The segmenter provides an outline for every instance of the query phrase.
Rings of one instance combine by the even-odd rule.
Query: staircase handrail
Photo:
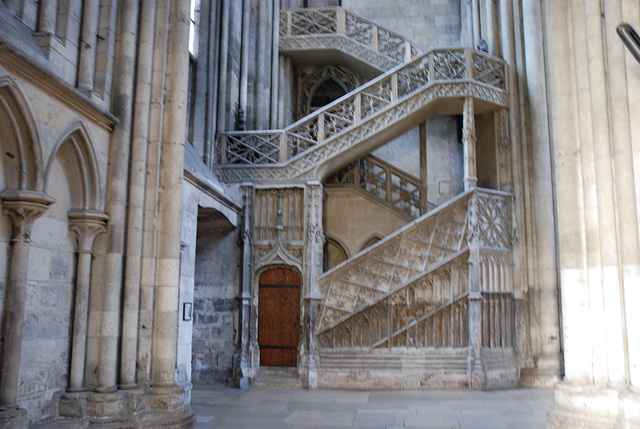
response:
[[[325,183],[325,187],[351,187],[357,189],[376,201],[401,212],[403,214],[415,218],[427,212],[429,207],[427,199],[427,187],[420,179],[383,160],[372,155],[368,155],[352,163],[328,178]],[[383,177],[369,170],[376,167],[383,173]],[[401,183],[395,183],[394,178],[398,179]],[[393,197],[400,193],[399,198]],[[431,204],[431,208],[436,206]]]
[[[417,48],[415,44],[403,36],[378,25],[370,20],[340,7],[333,7],[329,8],[312,8],[285,10],[280,11],[280,38],[331,35],[341,35],[391,59],[396,62],[407,62],[414,58],[421,50]]]
[[[410,62],[396,67],[283,129],[248,132],[222,132],[218,134],[220,152],[218,161],[221,166],[281,166],[294,161],[313,149],[323,145],[336,138],[348,129],[357,126],[386,107],[403,100],[435,83],[459,83],[465,81],[470,81],[490,89],[506,90],[506,65],[503,60],[487,53],[470,48],[455,48],[453,49],[435,49],[421,55]],[[261,142],[270,142],[258,147],[254,147],[257,136],[262,136]]]
[[[511,193],[477,188],[461,194],[443,205],[416,219],[372,246],[362,251],[318,277],[318,290],[324,298],[320,305],[318,329],[320,333],[336,326],[357,312],[399,290],[456,258],[469,248],[468,238],[473,234],[481,249],[493,249],[502,250],[511,248]],[[404,241],[415,243],[410,253],[400,247]],[[417,265],[408,267],[406,263],[402,264],[401,257]],[[367,284],[362,280],[366,275],[369,279]],[[358,289],[357,294],[353,296],[352,289]],[[385,279],[387,284],[378,284]],[[416,264],[416,254],[420,263]],[[382,268],[386,272],[380,275]],[[473,218],[468,217],[473,211]],[[371,275],[377,269],[378,273]]]

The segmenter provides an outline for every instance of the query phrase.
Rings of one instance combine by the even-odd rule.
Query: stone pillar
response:
[[[477,140],[475,126],[474,100],[471,96],[464,99],[463,116],[463,138],[464,166],[464,190],[468,191],[475,188],[477,185],[476,158],[476,144]]]
[[[529,148],[531,168],[531,194],[524,207],[531,222],[531,243],[529,299],[532,366],[521,370],[521,385],[533,387],[553,386],[560,378],[560,354],[555,231],[554,206],[551,165],[551,146],[550,142],[547,103],[547,81],[545,71],[545,58],[542,32],[543,26],[540,0],[523,1],[523,36],[525,51],[524,65],[526,72],[526,95],[523,113],[525,125],[523,135]]]
[[[55,34],[56,26],[56,21],[58,2],[57,0],[40,0],[38,15],[38,32],[45,34]]]
[[[85,359],[86,352],[89,292],[92,249],[94,238],[99,234],[106,231],[106,221],[109,217],[103,213],[84,210],[80,211],[70,211],[69,216],[70,228],[76,238],[78,256],[77,260],[73,326],[71,360],[68,391],[74,392],[85,390],[84,381]]]
[[[640,427],[640,412],[638,336],[639,314],[637,308],[640,279],[640,211],[638,203],[640,194],[640,135],[637,128],[637,116],[640,109],[640,66],[627,51],[615,31],[620,22],[638,22],[640,3],[630,0],[604,0],[600,2],[577,0],[567,3],[547,0],[543,3],[547,84],[555,201],[557,257],[561,297],[564,380],[556,386],[554,405],[549,414],[548,427],[631,428]]]
[[[478,205],[476,192],[469,197],[468,208],[468,227],[467,240],[469,249],[468,270],[468,282],[469,294],[468,315],[469,349],[468,362],[469,388],[476,390],[483,390],[486,386],[486,370],[484,369],[480,354],[482,345],[482,296],[481,292],[482,286],[482,281],[480,257],[480,249],[478,217],[477,208]]]
[[[184,408],[184,389],[176,384],[175,376],[177,356],[179,278],[182,186],[184,171],[184,149],[186,130],[188,71],[189,58],[188,43],[189,2],[171,2],[170,11],[170,29],[168,42],[165,93],[165,108],[162,126],[161,163],[158,204],[156,268],[154,290],[153,325],[153,342],[151,354],[151,385],[146,403],[150,409],[168,411],[178,411]]]
[[[0,423],[5,427],[18,427],[22,424],[26,425],[26,411],[17,408],[17,401],[23,328],[25,313],[25,298],[27,282],[29,259],[30,237],[34,221],[43,214],[54,201],[51,197],[42,193],[24,190],[11,190],[0,193],[4,214],[10,217],[12,224],[12,231],[9,254],[7,279],[4,295],[4,305],[2,327],[0,341]]]
[[[316,339],[317,311],[319,301],[323,299],[318,290],[317,278],[322,274],[323,248],[324,239],[322,218],[323,212],[323,189],[320,182],[312,181],[306,184],[305,193],[306,221],[305,244],[304,248],[303,263],[304,270],[303,277],[304,296],[303,317],[304,324],[303,335],[303,346],[301,350],[301,370],[303,385],[310,390],[318,387],[318,349]]]
[[[78,66],[78,88],[85,93],[92,93],[94,86],[95,63],[97,48],[97,34],[100,4],[100,0],[86,0],[83,4],[82,28],[80,44]]]
[[[249,388],[249,379],[250,365],[249,361],[250,331],[251,291],[251,284],[253,276],[252,226],[252,219],[254,207],[254,188],[252,184],[246,183],[242,185],[244,202],[242,233],[243,256],[242,263],[242,281],[240,295],[238,296],[239,306],[239,328],[240,330],[238,347],[234,358],[233,381],[235,386],[244,389]]]
[[[126,259],[125,263],[122,320],[122,333],[120,357],[119,389],[132,389],[137,386],[136,371],[138,336],[138,326],[140,306],[140,289],[142,273],[143,230],[145,211],[145,181],[149,172],[147,167],[149,139],[151,90],[154,50],[154,35],[156,12],[156,2],[152,0],[141,1],[140,15],[146,18],[140,21],[136,75],[134,116],[131,147],[128,192],[126,239]]]

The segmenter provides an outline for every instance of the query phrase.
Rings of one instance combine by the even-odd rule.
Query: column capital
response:
[[[106,231],[106,224],[108,217],[107,213],[90,210],[70,210],[68,213],[70,229],[73,232],[77,242],[77,248],[78,252],[91,252],[94,238],[99,234]]]
[[[2,212],[11,218],[13,227],[12,240],[22,240],[28,242],[30,238],[33,222],[44,213],[55,200],[47,194],[28,190],[5,190],[0,193],[0,199],[3,205]]]

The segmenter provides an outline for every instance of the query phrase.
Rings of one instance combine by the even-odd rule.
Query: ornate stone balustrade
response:
[[[319,308],[318,340],[321,347],[370,349],[382,347],[467,347],[472,324],[478,328],[481,347],[508,347],[512,345],[514,312],[511,266],[511,195],[501,192],[478,189],[462,195],[445,206],[418,219],[396,233],[326,273],[319,280],[319,289],[324,299]],[[476,320],[470,321],[469,300],[482,302]],[[470,274],[472,269],[476,271],[481,285],[473,285]],[[481,256],[478,264],[470,264],[474,251]]]
[[[280,13],[280,52],[329,49],[336,50],[341,50],[359,58],[382,71],[415,58],[419,51],[415,44],[398,34],[381,27],[363,17],[341,8],[285,10]]]
[[[315,178],[315,171],[325,163],[365,142],[371,147],[382,142],[371,143],[383,131],[387,131],[396,124],[410,120],[431,103],[441,99],[471,97],[504,108],[507,104],[506,81],[506,66],[502,60],[485,53],[468,48],[459,49],[435,50],[424,54],[407,64],[395,68],[330,104],[284,129],[255,132],[225,132],[218,135],[218,160],[220,165],[213,170],[224,180],[229,182],[248,180],[258,181],[289,180],[295,178]]]
[[[413,218],[427,212],[426,188],[420,180],[385,162],[373,156],[368,156],[348,165],[342,170],[328,178],[326,182],[327,186],[351,186],[364,192],[376,200],[388,206],[399,210]]]

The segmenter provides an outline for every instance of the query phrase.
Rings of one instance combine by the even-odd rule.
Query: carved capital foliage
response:
[[[91,252],[93,241],[97,235],[106,232],[106,224],[108,217],[106,213],[87,210],[71,210],[68,214],[71,231],[76,239],[78,252]]]
[[[54,203],[54,199],[46,194],[33,191],[19,190],[10,190],[0,193],[0,199],[3,205],[2,212],[10,218],[12,222],[12,240],[29,242],[32,228],[35,220],[48,210],[49,206]]]

